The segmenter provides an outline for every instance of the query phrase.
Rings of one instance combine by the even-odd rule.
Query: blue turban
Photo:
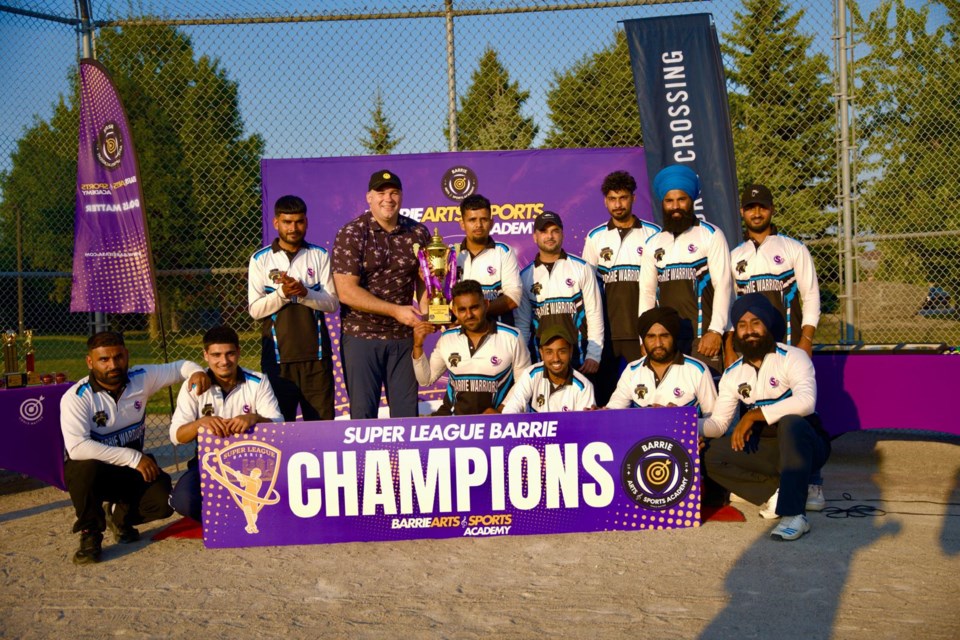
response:
[[[731,315],[732,322],[735,327],[744,314],[749,312],[761,320],[769,332],[777,342],[782,342],[786,332],[786,326],[784,318],[767,297],[760,293],[751,293],[738,298],[733,305]]]
[[[667,192],[677,189],[684,191],[694,202],[700,195],[699,178],[695,172],[687,166],[678,164],[665,167],[655,176],[653,183],[653,189],[657,202],[662,202]]]

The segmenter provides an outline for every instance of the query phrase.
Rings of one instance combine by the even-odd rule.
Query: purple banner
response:
[[[273,206],[279,197],[290,194],[299,196],[307,203],[308,217],[307,241],[331,249],[338,229],[367,209],[366,196],[369,177],[374,172],[385,168],[397,174],[403,182],[402,214],[424,223],[432,234],[436,227],[448,245],[461,242],[465,236],[459,225],[459,203],[467,196],[478,192],[492,201],[493,224],[491,236],[515,249],[521,270],[538,252],[532,238],[533,219],[545,209],[560,213],[564,223],[564,250],[580,256],[587,231],[609,219],[600,189],[604,177],[613,171],[626,170],[634,176],[640,186],[648,184],[643,148],[617,148],[613,149],[565,149],[473,152],[311,159],[270,159],[262,161],[263,199],[263,238],[265,246],[274,239]],[[338,347],[334,349],[337,413],[348,413],[348,400],[342,381]],[[653,221],[649,193],[643,186],[637,192],[634,213],[643,220]],[[422,400],[439,399],[447,379],[443,378],[430,390],[421,390]],[[334,345],[339,345],[339,318],[327,317]],[[437,336],[428,337],[427,352],[431,350]]]
[[[94,60],[83,59],[79,68],[81,93],[75,233],[71,306],[72,312],[154,313],[156,292],[144,211],[144,203],[133,140],[125,112],[115,88],[105,68]]]
[[[4,418],[4,445],[0,449],[0,468],[23,473],[65,490],[64,471],[64,448],[59,416],[60,397],[71,387],[72,383],[44,386],[31,386],[18,389],[0,390],[0,413]]]
[[[700,490],[695,411],[686,407],[644,411],[632,410],[605,411],[602,416],[589,412],[423,418],[258,425],[253,432],[226,440],[202,433],[198,440],[204,498],[204,542],[209,547],[229,547],[540,534],[695,527],[700,525]]]

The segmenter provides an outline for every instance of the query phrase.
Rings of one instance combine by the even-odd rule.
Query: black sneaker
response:
[[[113,535],[116,543],[127,544],[138,541],[140,537],[139,531],[135,527],[117,522],[115,515],[121,516],[126,510],[117,510],[113,504],[109,504],[106,510],[106,520],[107,526]],[[114,514],[114,511],[120,511],[121,513]]]
[[[81,565],[95,563],[99,561],[102,549],[102,542],[103,536],[100,532],[86,531],[81,532],[80,545],[72,559],[74,564]]]

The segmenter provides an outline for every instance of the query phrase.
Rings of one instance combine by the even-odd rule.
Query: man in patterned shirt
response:
[[[385,387],[391,417],[416,417],[418,384],[412,365],[413,328],[421,319],[421,307],[413,302],[421,281],[414,245],[426,246],[431,240],[426,226],[400,215],[402,184],[398,175],[383,169],[371,175],[366,198],[370,209],[342,227],[337,234],[333,249],[332,272],[341,303],[341,352],[347,390],[350,397],[350,415],[352,419],[377,418],[381,391]]]

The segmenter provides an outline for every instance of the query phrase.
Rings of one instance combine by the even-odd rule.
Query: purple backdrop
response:
[[[94,60],[83,59],[79,67],[81,96],[71,311],[78,312],[154,313],[156,293],[144,214],[144,203],[133,141],[125,113],[114,86],[105,68]]]
[[[62,395],[71,387],[72,383],[0,390],[0,416],[4,416],[4,445],[0,449],[0,468],[27,474],[61,489],[66,489],[64,478],[64,448],[59,416],[59,404]]]
[[[537,250],[532,238],[532,219],[544,209],[560,213],[564,223],[564,247],[569,253],[581,255],[586,232],[609,219],[600,189],[603,178],[612,171],[625,170],[633,174],[639,186],[634,211],[641,218],[652,221],[645,160],[642,148],[618,148],[614,149],[569,149],[444,153],[366,157],[262,160],[264,245],[276,237],[272,224],[274,202],[281,196],[291,194],[303,198],[308,207],[308,241],[331,250],[338,228],[365,211],[368,180],[372,173],[385,168],[397,174],[403,182],[403,214],[422,221],[431,232],[437,227],[447,244],[461,242],[464,236],[459,224],[459,202],[469,193],[480,193],[491,200],[494,220],[493,237],[515,248],[521,269],[532,260]],[[334,353],[337,413],[349,413],[339,360],[339,317],[328,317]],[[422,400],[439,399],[446,382],[444,377],[431,389],[421,389]],[[437,337],[431,335],[428,352]]]
[[[700,495],[695,412],[688,407],[647,411],[623,410],[598,413],[585,412],[326,422],[258,425],[254,432],[226,440],[202,433],[199,443],[204,499],[204,540],[207,547],[227,547],[511,535],[695,527],[700,525]]]

